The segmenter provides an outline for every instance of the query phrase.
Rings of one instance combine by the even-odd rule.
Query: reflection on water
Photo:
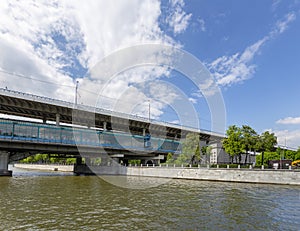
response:
[[[137,190],[125,188],[120,188],[110,184],[96,176],[75,176],[61,175],[51,176],[50,172],[37,172],[29,171],[21,172],[15,171],[14,177],[6,177],[0,178],[0,230],[297,230],[300,226],[300,187],[294,186],[266,185],[198,181],[188,180],[172,180],[167,183],[157,187]],[[147,185],[147,179],[143,182]]]

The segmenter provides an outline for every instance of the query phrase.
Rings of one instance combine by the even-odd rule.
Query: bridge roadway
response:
[[[223,137],[223,135],[207,131],[201,131],[197,129],[159,121],[151,120],[145,118],[83,105],[75,105],[69,102],[34,95],[0,88],[0,113],[4,114],[39,119],[45,124],[32,123],[19,121],[5,120],[0,121],[1,126],[7,126],[6,128],[2,127],[0,133],[0,171],[7,173],[7,163],[18,160],[37,153],[52,153],[64,155],[78,156],[83,153],[92,155],[99,152],[99,148],[112,157],[121,158],[125,160],[132,159],[164,159],[168,152],[178,152],[177,148],[181,146],[179,140],[191,132],[200,134],[200,140],[205,143],[214,142],[219,142]],[[84,140],[71,140],[72,132],[77,131],[84,137],[88,137],[92,130],[97,137],[83,139]],[[151,134],[151,146],[146,144],[150,141],[144,140]],[[70,128],[74,125],[79,125],[83,128]],[[50,125],[45,123],[50,121],[57,125]],[[61,127],[62,123],[70,125]],[[31,131],[29,135],[27,131]],[[45,134],[43,138],[41,134]],[[79,137],[75,135],[75,139]]]

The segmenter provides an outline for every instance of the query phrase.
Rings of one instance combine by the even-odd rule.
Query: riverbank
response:
[[[252,169],[224,169],[206,168],[202,168],[158,167],[131,167],[117,166],[113,167],[101,166],[92,166],[89,168],[83,164],[79,166],[75,166],[74,171],[77,174],[86,174],[109,175],[125,175],[129,176],[152,177],[164,178],[197,180],[216,181],[232,182],[253,183],[276,184],[295,185],[300,185],[300,171],[290,170],[272,170],[268,169],[264,170]]]
[[[14,167],[18,168],[27,169],[35,170],[50,171],[70,172],[72,172],[74,171],[74,165],[65,165],[47,164],[22,164],[16,163],[18,164],[14,164]]]
[[[116,166],[112,167],[106,166],[94,166],[88,167],[85,165],[79,165],[75,166],[71,165],[56,165],[34,164],[13,164],[17,168],[47,171],[73,172],[78,175],[123,175],[130,176],[149,177],[196,180],[217,181],[231,182],[252,183],[275,184],[296,185],[300,185],[300,171],[290,170],[273,170],[267,169],[263,170],[255,169],[227,169],[205,168],[160,167],[132,167]]]
[[[172,178],[177,179],[189,179],[200,180],[219,181],[232,182],[255,183],[285,184],[290,185],[300,185],[300,172],[289,170],[260,170],[238,169],[205,169],[197,168],[193,169],[185,168],[180,169],[164,168],[128,168],[128,172],[127,175],[141,176],[164,177]]]

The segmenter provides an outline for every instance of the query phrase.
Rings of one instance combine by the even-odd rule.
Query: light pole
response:
[[[149,106],[148,113],[149,111],[148,117],[150,123],[151,118],[150,113],[151,115],[151,110],[150,112],[151,107],[150,103],[150,99],[148,100],[149,104]]]
[[[77,106],[77,98],[78,86],[79,82],[77,79],[76,83],[75,94],[75,106]]]

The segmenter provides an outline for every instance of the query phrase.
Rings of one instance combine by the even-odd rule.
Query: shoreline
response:
[[[229,182],[252,183],[271,184],[292,185],[296,185],[300,186],[300,171],[291,170],[253,169],[227,169],[205,168],[193,168],[185,167],[187,168],[177,167],[134,167],[116,166],[112,167],[106,166],[93,166],[89,167],[85,165],[64,165],[32,164],[14,164],[14,167],[24,169],[28,169],[46,171],[73,172],[77,175],[115,175],[132,176],[145,177],[168,178],[176,179],[199,180],[212,181]]]
[[[271,184],[292,185],[296,185],[300,186],[300,171],[290,170],[280,170],[236,169],[224,169],[206,168],[202,168],[160,167],[132,167],[116,166],[112,167],[104,166],[91,166],[90,168],[84,165],[75,166],[74,173],[78,175],[115,175],[149,177],[165,178],[180,179],[195,180],[216,181],[231,182],[252,183]]]

